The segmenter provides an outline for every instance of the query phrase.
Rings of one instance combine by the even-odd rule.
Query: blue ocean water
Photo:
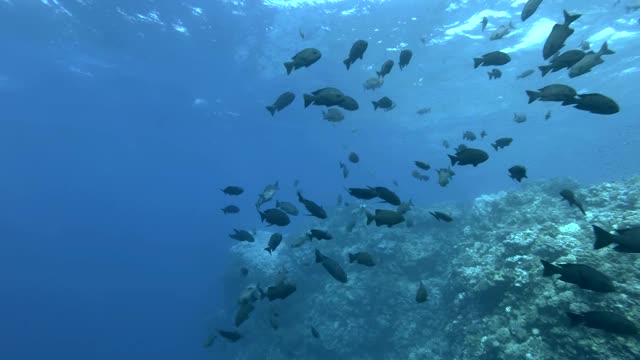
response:
[[[201,342],[216,325],[210,322],[234,304],[236,293],[226,293],[223,279],[229,270],[227,249],[235,242],[226,236],[234,228],[265,229],[252,205],[264,186],[279,180],[278,198],[294,201],[296,179],[306,195],[331,209],[345,186],[383,185],[394,188],[421,206],[447,201],[464,202],[479,195],[519,187],[505,171],[515,163],[527,165],[529,179],[570,177],[587,184],[624,178],[638,173],[638,35],[638,12],[627,12],[613,1],[546,1],[525,24],[518,19],[523,1],[404,1],[167,1],[115,2],[46,0],[0,1],[0,153],[1,315],[0,356],[4,359],[39,359],[46,356],[70,359],[221,358],[233,348],[204,349]],[[561,9],[584,14],[564,50],[573,49],[586,39],[596,51],[605,40],[617,52],[588,74],[569,80],[564,70],[541,78],[539,72],[518,81],[515,75],[544,64],[540,50],[553,23],[562,21]],[[518,140],[499,157],[484,143],[493,159],[477,168],[456,168],[457,175],[449,186],[412,179],[413,160],[424,159],[437,168],[450,166],[442,140],[458,145],[465,129],[480,133],[484,128],[491,139],[508,136]],[[527,104],[525,92],[554,82],[569,83],[580,92],[601,92],[616,100],[622,110],[613,116],[597,115],[552,103]],[[302,108],[302,94],[327,86],[337,87],[356,98],[361,108],[336,125],[323,121],[319,108]],[[366,93],[361,86],[387,58],[396,59],[402,48],[413,49],[413,60],[403,72],[396,67],[379,90]],[[494,50],[505,50],[513,55],[500,80],[489,81],[485,69],[472,69],[472,58]],[[305,47],[316,47],[324,54],[318,63],[287,76],[282,63]],[[341,62],[357,38],[369,41],[368,53],[347,72]],[[297,94],[294,104],[272,117],[264,108],[286,90]],[[338,166],[352,150],[363,159],[344,180]],[[398,104],[391,112],[374,112],[369,102],[387,94]],[[487,38],[498,25],[511,21],[517,25],[512,34],[496,42]],[[242,186],[247,192],[237,199],[226,197],[219,189],[232,184]],[[232,202],[241,207],[241,214],[224,216],[219,209]],[[528,121],[520,125],[512,121],[513,113],[527,113]],[[487,30],[481,33],[478,24],[483,15],[492,19]],[[432,113],[418,117],[416,109],[431,106]],[[553,116],[546,122],[543,115],[550,110]]]

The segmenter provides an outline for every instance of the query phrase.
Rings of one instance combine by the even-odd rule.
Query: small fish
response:
[[[511,57],[506,53],[499,51],[496,51],[485,54],[478,58],[474,58],[474,68],[481,66],[498,66],[507,64],[511,61]]]
[[[513,121],[517,123],[522,123],[526,122],[527,118],[526,114],[522,114],[514,113]]]
[[[584,51],[587,51],[591,49],[591,45],[590,45],[589,41],[585,40],[583,40],[580,44],[579,48]]]
[[[524,178],[527,178],[526,169],[524,166],[519,165],[515,165],[508,169],[511,178],[519,182]]]
[[[368,42],[364,40],[357,40],[352,46],[349,53],[348,58],[343,61],[348,71],[351,65],[358,59],[363,59],[363,56],[368,47]]]
[[[459,153],[467,149],[468,147],[464,144],[460,144],[455,148],[453,149],[457,152],[455,153]]]
[[[554,265],[546,261],[541,259],[544,270],[543,271],[543,277],[550,277],[556,274],[561,275],[559,280],[578,285],[580,288],[603,293],[615,292],[615,288],[611,279],[604,274],[589,266],[581,264],[562,264]]]
[[[346,179],[349,175],[349,170],[347,166],[343,162],[339,162],[340,169],[342,170],[343,178],[345,178]]]
[[[369,253],[365,252],[358,252],[356,253],[348,253],[349,261],[351,263],[355,262],[362,265],[368,266],[370,267],[375,266],[375,263],[372,257]]]
[[[221,189],[222,192],[228,195],[239,195],[243,193],[244,191],[245,190],[241,187],[237,186],[228,186],[223,189]]]
[[[233,205],[229,205],[221,209],[224,214],[235,214],[240,212],[240,210],[237,206]]]
[[[384,83],[384,79],[382,78],[373,77],[368,79],[367,79],[363,85],[364,90],[374,90],[380,88]]]
[[[345,227],[346,232],[352,232],[356,225],[357,224],[355,219],[354,219],[350,221]]]
[[[551,112],[549,109],[545,115],[544,119],[547,120],[549,120],[551,117]]]
[[[247,276],[249,272],[248,268],[244,267],[241,267],[240,270],[241,275],[244,277],[246,277]]]
[[[272,301],[279,299],[284,300],[296,291],[297,289],[296,285],[290,283],[286,283],[283,279],[276,284],[276,285],[268,287],[266,291],[264,291],[258,287],[261,297],[261,299],[267,298]]]
[[[426,302],[428,297],[427,291],[425,287],[422,282],[421,280],[416,294],[416,302],[420,304]]]
[[[306,48],[301,51],[292,57],[290,62],[285,62],[284,65],[286,69],[288,75],[293,71],[299,69],[303,67],[308,67],[312,65],[316,62],[321,58],[321,53],[318,49],[312,48]]]
[[[396,211],[402,215],[404,215],[411,210],[414,205],[411,199],[410,201],[401,203],[396,209]]]
[[[348,281],[346,272],[343,269],[336,261],[324,255],[317,249],[315,251],[315,263],[321,263],[327,272],[336,280],[342,283],[347,283]]]
[[[438,182],[441,187],[446,187],[455,174],[450,168],[442,168],[437,170],[438,176]]]
[[[413,55],[411,50],[406,49],[401,51],[399,58],[399,67],[401,71],[402,69],[408,65]]]
[[[393,67],[394,63],[394,61],[392,60],[388,60],[384,62],[380,70],[376,72],[379,78],[384,78],[385,75],[389,74]]]
[[[378,195],[377,191],[373,188],[369,187],[367,188],[348,188],[347,190],[351,196],[363,200],[369,200],[379,196]]]
[[[311,242],[314,238],[318,240],[329,240],[333,239],[333,236],[328,232],[323,230],[315,229],[311,229],[309,233],[307,234],[306,235]]]
[[[240,241],[253,242],[255,241],[253,235],[249,232],[245,230],[242,230],[234,229],[234,234],[229,234],[229,237],[236,240]]]
[[[365,212],[367,219],[367,225],[375,221],[376,226],[383,226],[385,225],[389,227],[399,224],[405,221],[405,219],[403,215],[396,211],[388,210],[376,209],[375,215],[370,213],[367,211]]]
[[[203,343],[203,347],[206,348],[208,348],[212,346],[217,338],[217,335],[213,334],[212,334],[208,336]]]
[[[516,77],[516,79],[522,79],[527,77],[531,75],[535,72],[533,69],[530,69],[523,72]]]
[[[411,174],[414,178],[420,181],[427,181],[431,178],[427,175],[425,175],[421,174],[418,170],[413,170]]]
[[[431,107],[423,107],[425,108],[421,108],[416,111],[416,114],[420,115],[424,115],[430,113],[431,113]]]
[[[228,340],[233,343],[241,339],[242,335],[235,331],[229,331],[219,330],[218,332],[220,336]]]
[[[583,215],[587,215],[584,209],[582,204],[576,199],[575,195],[571,190],[565,189],[560,192],[561,197],[562,196],[563,200],[567,200],[571,207],[572,206],[576,206],[583,214]]]
[[[488,135],[486,131],[484,130],[482,130],[480,134],[481,138],[481,139],[487,136]]]
[[[278,329],[280,325],[279,315],[277,312],[273,311],[274,312],[271,312],[269,319],[269,323],[272,329],[277,330],[279,330]]]
[[[320,335],[316,328],[314,326],[310,326],[311,333],[314,338],[319,339],[320,337]]]
[[[447,150],[450,146],[450,145],[448,141],[447,140],[443,140],[442,144],[444,148],[445,147]]]
[[[338,109],[334,108],[330,108],[326,111],[322,111],[323,119],[334,123],[341,122],[345,117],[343,113]]]
[[[269,225],[268,226],[274,225],[281,226],[285,226],[290,223],[290,219],[287,214],[283,211],[277,208],[272,208],[264,211],[265,212],[259,211],[260,217],[262,222],[266,221]]]
[[[452,222],[453,220],[453,218],[449,215],[445,213],[437,211],[433,212],[429,212],[436,220],[441,221],[448,222]]]
[[[477,138],[474,132],[470,131],[465,131],[463,134],[462,138],[465,140],[471,141],[475,141]]]
[[[604,331],[618,334],[629,335],[634,335],[638,334],[638,329],[632,322],[623,316],[611,312],[603,311],[591,311],[580,314],[567,312],[566,313],[570,319],[572,327],[584,323],[587,327],[591,328],[604,330]]]
[[[264,250],[272,254],[273,251],[275,251],[281,242],[283,238],[282,234],[278,233],[273,233],[275,234],[272,234],[268,243],[268,245]]]
[[[272,105],[268,106],[266,106],[266,109],[270,112],[272,116],[277,112],[278,112],[282,110],[293,102],[295,98],[295,94],[291,92],[284,92],[286,93],[281,94]]]
[[[277,208],[292,216],[296,216],[300,213],[299,212],[297,208],[293,203],[285,201],[276,201],[276,208]]]
[[[481,21],[480,23],[482,27],[482,31],[484,31],[485,30],[488,23],[489,22],[488,17],[484,16]]]
[[[508,25],[500,25],[490,36],[490,40],[497,40],[502,39],[502,38],[510,33],[512,29],[515,29],[514,25],[510,21]]]
[[[305,39],[305,35],[303,31],[302,32],[302,28],[299,28],[299,37],[300,35],[301,39]]]
[[[496,79],[497,79],[501,78],[502,74],[502,72],[498,69],[492,69],[489,73],[488,71],[489,80]]]
[[[357,153],[353,152],[351,152],[348,157],[348,159],[351,163],[355,163],[354,164],[359,162],[359,157]]]
[[[389,98],[385,96],[383,97],[377,101],[372,101],[373,107],[374,105],[374,110],[377,110],[379,108],[383,109],[385,111],[389,111],[395,108],[396,104]]]
[[[431,167],[430,164],[427,163],[422,161],[414,161],[414,164],[419,168],[426,171],[430,170]]]
[[[260,208],[263,204],[271,200],[276,193],[279,189],[279,182],[277,181],[273,184],[266,185],[262,192],[259,196],[257,201],[255,205],[256,205],[256,208]]]

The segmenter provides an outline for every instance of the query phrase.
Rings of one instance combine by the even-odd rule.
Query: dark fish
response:
[[[484,130],[482,130],[480,134],[481,138],[483,138],[487,136],[488,135],[486,131]]]
[[[290,223],[290,219],[285,212],[281,210],[276,208],[271,208],[273,209],[268,209],[263,212],[259,211],[260,217],[262,222],[266,221],[269,225],[268,226],[274,225],[281,226],[285,226]]]
[[[355,262],[359,264],[371,267],[375,265],[375,263],[373,259],[369,253],[365,252],[359,252],[355,253],[348,253],[349,261],[351,263]]]
[[[478,149],[468,148],[453,155],[448,155],[451,161],[452,166],[457,164],[462,165],[472,165],[475,167],[480,164],[488,160],[489,156],[485,151]]]
[[[406,220],[403,215],[396,211],[376,209],[375,216],[367,211],[365,212],[367,219],[367,225],[374,221],[375,221],[376,226],[385,226],[391,227],[398,224]]]
[[[460,144],[455,148],[453,149],[457,152],[455,153],[463,152],[461,151],[465,150],[469,148],[464,144]]]
[[[260,208],[263,204],[271,200],[276,193],[279,189],[279,182],[277,181],[273,184],[268,184],[259,195],[258,199],[255,205],[257,207],[255,208]]]
[[[348,157],[348,160],[353,163],[358,163],[359,161],[359,157],[357,153],[353,152],[351,152]]]
[[[583,324],[588,327],[602,330],[613,333],[625,335],[634,335],[638,333],[636,326],[629,320],[623,316],[611,312],[601,311],[591,311],[579,314],[568,312],[565,314],[570,318],[572,326]]]
[[[546,112],[548,113],[546,113],[544,118],[546,119],[544,120],[549,120],[551,117],[551,111],[550,110]]]
[[[234,323],[236,327],[239,327],[244,321],[248,320],[251,313],[254,309],[254,307],[252,303],[248,302],[246,303],[242,303],[238,309],[235,316]]]
[[[284,201],[276,201],[276,208],[277,208],[292,216],[296,216],[300,213],[299,212],[297,208],[293,203]]]
[[[584,51],[578,50],[570,50],[563,53],[550,61],[549,65],[538,66],[543,76],[544,76],[549,72],[556,72],[564,68],[569,68],[584,58],[586,54]]]
[[[595,66],[603,63],[602,55],[608,55],[616,53],[608,48],[607,42],[604,42],[601,48],[597,53],[591,52],[587,53],[582,59],[569,68],[569,77],[572,78],[582,75],[591,71],[591,69]]]
[[[358,59],[363,59],[363,56],[368,46],[368,42],[364,40],[357,40],[352,46],[350,50],[348,58],[343,61],[348,71],[351,65]]]
[[[521,19],[523,22],[528,19],[528,18],[534,14],[538,7],[542,2],[542,0],[528,0],[523,9],[521,13]]]
[[[303,67],[308,67],[318,61],[321,57],[321,53],[318,49],[312,48],[306,48],[298,53],[292,57],[292,61],[284,63],[284,65],[287,71],[287,74],[289,74],[294,70],[299,69]]]
[[[393,67],[394,63],[394,61],[392,60],[388,60],[384,62],[380,70],[376,72],[379,78],[384,78],[385,75],[389,74]]]
[[[349,111],[354,111],[359,109],[359,105],[357,101],[353,98],[349,96],[344,96],[343,100],[338,103],[337,105],[342,108]]]
[[[478,58],[474,58],[474,68],[481,66],[497,66],[504,65],[510,62],[511,60],[510,56],[503,52],[499,51],[496,51],[485,54]]]
[[[462,138],[465,140],[471,141],[475,141],[477,138],[474,132],[470,131],[465,131],[463,134]]]
[[[320,251],[316,249],[315,252],[315,263],[321,263],[324,268],[333,278],[340,282],[345,283],[348,281],[346,272],[342,268],[336,261],[320,253]]]
[[[249,232],[245,230],[242,230],[234,229],[234,234],[229,234],[229,237],[236,240],[240,241],[253,242],[255,241],[253,235]]]
[[[264,250],[268,251],[271,255],[277,248],[281,242],[283,237],[282,234],[278,233],[273,233],[275,234],[272,234],[268,243],[268,245]]]
[[[240,187],[236,186],[228,186],[223,189],[221,189],[222,192],[228,195],[239,195],[243,193],[244,191],[244,189]]]
[[[323,230],[315,229],[311,229],[307,236],[311,242],[315,237],[318,240],[329,240],[333,239],[332,235],[328,232]]]
[[[514,117],[513,118],[514,122],[518,123],[522,123],[526,122],[527,118],[526,114],[522,114],[514,113]]]
[[[312,104],[319,106],[337,106],[343,101],[345,97],[344,93],[338,89],[334,88],[323,88],[313,92],[310,94],[303,94],[305,108]]]
[[[512,23],[511,21],[508,25],[500,25],[490,36],[490,40],[497,40],[502,39],[502,38],[510,33],[512,29],[516,29],[515,28]]]
[[[412,51],[407,49],[401,51],[399,58],[399,66],[400,70],[401,70],[408,65],[412,57]]]
[[[576,199],[575,195],[571,190],[565,189],[560,192],[560,194],[564,200],[567,200],[570,205],[573,206],[575,205],[578,209],[579,208],[583,215],[587,215],[584,209],[582,204]]]
[[[511,138],[500,138],[496,140],[494,144],[493,142],[491,145],[497,152],[499,148],[500,149],[504,148],[508,146],[512,143],[513,139]]]
[[[305,39],[305,35],[301,28],[299,28],[299,36],[302,38],[300,39]]]
[[[320,334],[319,333],[315,327],[311,326],[310,328],[312,336],[317,339],[320,338]]]
[[[413,170],[411,174],[414,178],[420,181],[427,181],[431,178],[427,175],[425,175],[421,174],[418,170]]]
[[[276,330],[279,328],[280,324],[279,315],[277,312],[273,311],[274,312],[271,312],[269,319],[269,323],[272,328],[272,329]]]
[[[203,343],[203,347],[206,348],[207,348],[211,347],[214,343],[218,335],[212,334],[208,336]]]
[[[364,200],[369,200],[379,196],[375,189],[369,187],[367,188],[348,188],[347,190],[351,196]]]
[[[447,150],[450,147],[449,142],[447,140],[443,140],[442,144],[444,148],[445,147]]]
[[[432,112],[430,107],[423,107],[425,108],[421,108],[416,111],[416,114],[420,115],[424,115]]]
[[[323,119],[328,121],[331,122],[339,122],[343,120],[344,120],[344,114],[338,109],[334,108],[330,108],[326,111],[322,111]]]
[[[374,77],[367,79],[363,85],[364,90],[374,90],[381,87],[384,83],[384,79],[375,77]]]
[[[392,205],[399,206],[401,203],[399,196],[389,189],[385,187],[378,186],[373,188],[377,194],[378,197],[384,201]]]
[[[534,70],[532,69],[530,69],[523,72],[515,78],[518,79],[522,79],[527,77],[533,74],[534,72]]]
[[[431,168],[430,164],[420,161],[414,161],[414,164],[419,168],[423,170],[427,171]]]
[[[229,205],[221,209],[224,214],[235,214],[240,212],[240,210],[237,206],[233,205]]]
[[[519,165],[515,165],[508,169],[511,178],[519,182],[524,178],[527,178],[526,169],[524,166]]]
[[[267,106],[266,109],[271,113],[272,117],[275,113],[280,111],[289,105],[293,102],[295,98],[295,94],[291,92],[286,92],[282,94],[276,99],[276,100],[273,105]]]
[[[303,197],[300,192],[297,192],[299,202],[303,204],[308,211],[309,211],[311,215],[317,217],[321,219],[326,219],[327,215],[324,209],[319,205],[314,202]]]
[[[423,303],[427,301],[428,296],[427,291],[422,282],[421,280],[416,294],[416,302],[419,303]]]
[[[283,300],[295,292],[297,288],[294,284],[286,283],[282,281],[277,284],[278,285],[268,287],[266,292],[258,287],[261,295],[261,299],[267,298],[271,301],[279,299]]]
[[[242,335],[235,331],[229,331],[219,330],[218,332],[220,336],[228,340],[233,343],[241,339]]]
[[[402,215],[403,215],[410,211],[411,209],[414,205],[411,199],[410,201],[401,203],[397,208],[396,211]]]
[[[483,32],[485,30],[488,23],[488,17],[484,16],[481,21],[482,29]]]
[[[562,105],[566,105],[575,104],[574,108],[590,112],[596,114],[608,115],[618,113],[620,109],[618,104],[612,99],[604,95],[596,93],[591,93],[589,94],[578,94],[577,98],[565,100]]]
[[[438,182],[441,187],[446,187],[452,178],[455,174],[450,168],[442,168],[438,170],[437,169],[438,177]]]
[[[615,291],[614,285],[609,277],[595,269],[589,266],[581,264],[562,264],[554,265],[546,261],[541,259],[541,262],[544,268],[543,273],[543,277],[549,277],[557,274],[561,275],[559,280],[578,285],[581,289],[591,290],[596,292],[607,293]]]
[[[560,84],[552,84],[539,89],[536,91],[527,90],[526,92],[529,98],[529,104],[539,99],[541,101],[552,101],[563,102],[563,104],[571,104],[572,99],[577,95],[576,90],[566,85]]]
[[[433,212],[429,212],[436,220],[441,221],[449,222],[453,221],[453,218],[449,215],[445,213],[437,211]]]
[[[347,178],[349,174],[349,170],[345,163],[339,162],[340,169],[342,170],[343,178]]]
[[[636,228],[617,230],[618,234],[614,235],[595,225],[593,227],[595,238],[594,249],[599,249],[616,243],[615,251],[626,253],[640,253],[640,231]]]
[[[248,275],[249,271],[246,267],[241,267],[240,272],[243,277],[246,277]]]
[[[338,206],[342,205],[343,201],[343,199],[342,194],[338,194],[337,199],[337,203],[336,201],[337,206]]]
[[[573,34],[574,30],[568,26],[576,20],[582,16],[579,14],[573,15],[569,14],[566,10],[563,10],[564,18],[564,24],[555,24],[553,27],[551,32],[545,42],[543,49],[543,58],[546,60],[559,51],[565,45],[565,41]]]
[[[391,99],[385,96],[383,97],[377,101],[372,101],[373,107],[374,105],[374,110],[377,110],[379,108],[383,109],[386,111],[392,110],[396,105]]]
[[[501,78],[502,74],[502,72],[498,69],[492,69],[489,73],[488,71],[489,80],[496,79],[497,79]]]

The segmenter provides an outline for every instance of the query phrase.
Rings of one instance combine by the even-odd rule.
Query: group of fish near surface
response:
[[[571,78],[589,72],[592,67],[601,63],[603,55],[613,54],[605,42],[597,53],[571,51],[558,55],[565,42],[574,31],[568,26],[580,17],[564,11],[565,22],[554,26],[543,48],[543,56],[545,60],[553,56],[550,65],[540,67],[543,76],[567,67]],[[553,84],[534,91],[527,91],[530,103],[537,100],[546,101],[557,101],[565,105],[574,104],[576,108],[598,114],[612,114],[619,111],[618,105],[612,100],[601,94],[579,94],[567,85]],[[562,264],[555,266],[542,260],[545,269],[544,276],[561,274],[561,280],[574,283],[586,289],[597,291],[614,291],[605,275],[585,265],[577,264]],[[365,210],[368,225],[373,222],[378,226],[393,226],[404,221],[402,208],[410,207],[409,203],[401,203],[395,193],[383,187],[349,188],[350,195],[362,199],[378,197],[391,204],[398,206],[398,210],[377,209],[373,214]],[[635,333],[635,326],[626,319],[615,314],[595,311],[582,314],[568,314],[573,323],[584,322],[588,326],[621,333]],[[324,88],[305,95],[305,105],[336,106],[353,111],[359,107],[356,101],[334,88]],[[594,225],[597,246],[601,247],[613,243],[618,244],[618,249],[636,249],[636,240],[640,232],[636,228],[623,230],[617,235],[612,235]],[[298,212],[293,203],[277,202],[275,208],[259,211],[261,219],[270,225],[285,226],[289,224],[288,214],[296,216]],[[449,155],[452,165],[478,165],[488,160],[488,154],[482,150],[460,146],[454,155]],[[282,279],[265,291],[258,286],[254,289],[260,296],[250,297],[254,299],[283,299],[295,292],[295,286]],[[290,62],[284,63],[288,74],[303,67],[309,67],[320,59],[321,55],[317,49],[308,48],[295,55]],[[333,278],[340,282],[347,283],[347,274],[337,261],[315,250],[315,258]],[[474,67],[506,65],[512,58],[506,53],[495,51],[474,59]],[[353,44],[348,58],[343,61],[348,70],[355,61],[362,58],[368,46],[367,41],[359,40]],[[365,89],[379,88],[395,63],[388,59],[377,73],[378,77],[370,79],[365,84]],[[294,102],[295,94],[286,91],[268,109],[272,115]],[[313,216],[323,219],[327,217],[322,207],[298,194],[299,200]],[[364,251],[349,255],[349,261],[368,266],[375,266],[372,256]],[[278,188],[277,183],[266,187],[256,205],[258,207],[272,198]],[[523,21],[532,16],[542,1],[529,0],[522,14]],[[526,177],[526,167],[519,165],[509,168],[510,176],[519,182]],[[395,108],[395,103],[386,96],[373,103],[374,109],[381,108],[387,111]],[[247,318],[254,306],[241,305],[236,317],[237,327]],[[327,231],[311,229],[308,239],[329,240],[333,237]],[[449,168],[438,170],[440,184],[444,187],[455,174]],[[253,242],[253,236],[246,230],[237,230],[229,236],[237,240]],[[276,250],[282,239],[281,233],[274,233],[265,249],[270,253]],[[330,108],[323,116],[330,121],[341,121],[344,117],[338,109]],[[565,190],[561,193],[563,198],[584,211],[572,192]],[[509,145],[512,138],[501,138],[491,144],[496,151]],[[408,49],[400,54],[400,69],[408,64],[413,54]],[[420,281],[416,296],[418,304],[427,300],[426,290]],[[239,333],[220,330],[219,334],[231,341],[236,341],[242,337]],[[452,222],[452,216],[436,211],[430,214],[439,221]],[[502,38],[514,27],[511,25],[497,29],[502,33],[492,37],[492,41]],[[424,171],[430,168],[427,163],[416,161],[416,166]],[[513,119],[523,123],[527,117],[516,114]],[[527,70],[517,77],[524,78],[532,74],[534,70]],[[493,70],[491,77],[500,79],[502,72]],[[429,178],[417,172],[416,179]],[[311,327],[312,336],[318,337],[316,329]],[[228,187],[223,191],[231,195],[232,190]],[[484,29],[489,20],[485,18],[482,23]],[[232,213],[236,209],[227,207]],[[243,268],[243,275],[249,271]],[[472,135],[466,134],[468,140]]]

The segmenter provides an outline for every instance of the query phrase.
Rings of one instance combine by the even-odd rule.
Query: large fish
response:
[[[577,285],[583,289],[590,290],[603,293],[614,292],[615,288],[610,278],[599,271],[589,266],[581,264],[562,264],[554,265],[546,261],[541,259],[541,262],[543,266],[543,277],[550,277],[557,274],[561,275],[558,280]]]
[[[321,219],[326,219],[327,217],[326,211],[319,205],[316,203],[303,197],[299,191],[298,194],[297,192],[299,202],[303,204],[308,211],[309,211],[311,215],[317,217]]]
[[[321,53],[318,49],[312,48],[306,48],[298,53],[292,57],[292,61],[284,63],[288,75],[294,70],[299,69],[303,67],[308,67],[318,61],[321,57]]]
[[[600,329],[609,332],[619,334],[634,335],[638,333],[637,327],[628,319],[618,314],[604,311],[591,311],[580,314],[567,312],[567,316],[570,318],[572,326],[583,324],[590,328]]]
[[[352,46],[349,53],[348,58],[343,61],[348,71],[351,65],[358,59],[363,59],[364,54],[367,49],[368,45],[367,41],[363,40],[357,40]]]
[[[542,0],[528,0],[523,9],[521,13],[521,19],[524,23],[529,17],[533,15],[539,6],[542,2]]]
[[[315,253],[315,263],[321,263],[324,268],[333,278],[340,282],[345,283],[348,281],[346,272],[343,269],[336,261],[324,255],[318,250],[316,248]]]
[[[568,37],[572,35],[575,29],[570,28],[569,25],[576,20],[581,17],[581,14],[577,14],[573,15],[569,14],[566,10],[563,10],[564,18],[564,24],[555,24],[553,27],[551,32],[545,42],[543,49],[543,58],[546,60],[563,48]]]
[[[608,48],[607,42],[604,42],[600,49],[597,53],[593,52],[588,53],[579,61],[569,68],[569,77],[572,78],[585,74],[591,71],[594,66],[601,64],[604,62],[601,57],[603,55],[608,55],[616,53]]]
[[[259,196],[257,201],[255,205],[258,209],[265,203],[271,200],[276,193],[279,189],[279,182],[277,181],[273,184],[269,184],[264,188],[262,193]]]
[[[594,249],[599,249],[616,243],[615,251],[627,253],[640,253],[640,228],[634,227],[626,229],[616,230],[617,234],[611,234],[603,229],[595,225],[592,224],[595,238]]]
[[[276,99],[276,100],[273,105],[267,106],[266,109],[271,113],[272,117],[275,113],[280,111],[289,105],[293,102],[295,98],[295,94],[291,92],[286,92],[282,94]]]

